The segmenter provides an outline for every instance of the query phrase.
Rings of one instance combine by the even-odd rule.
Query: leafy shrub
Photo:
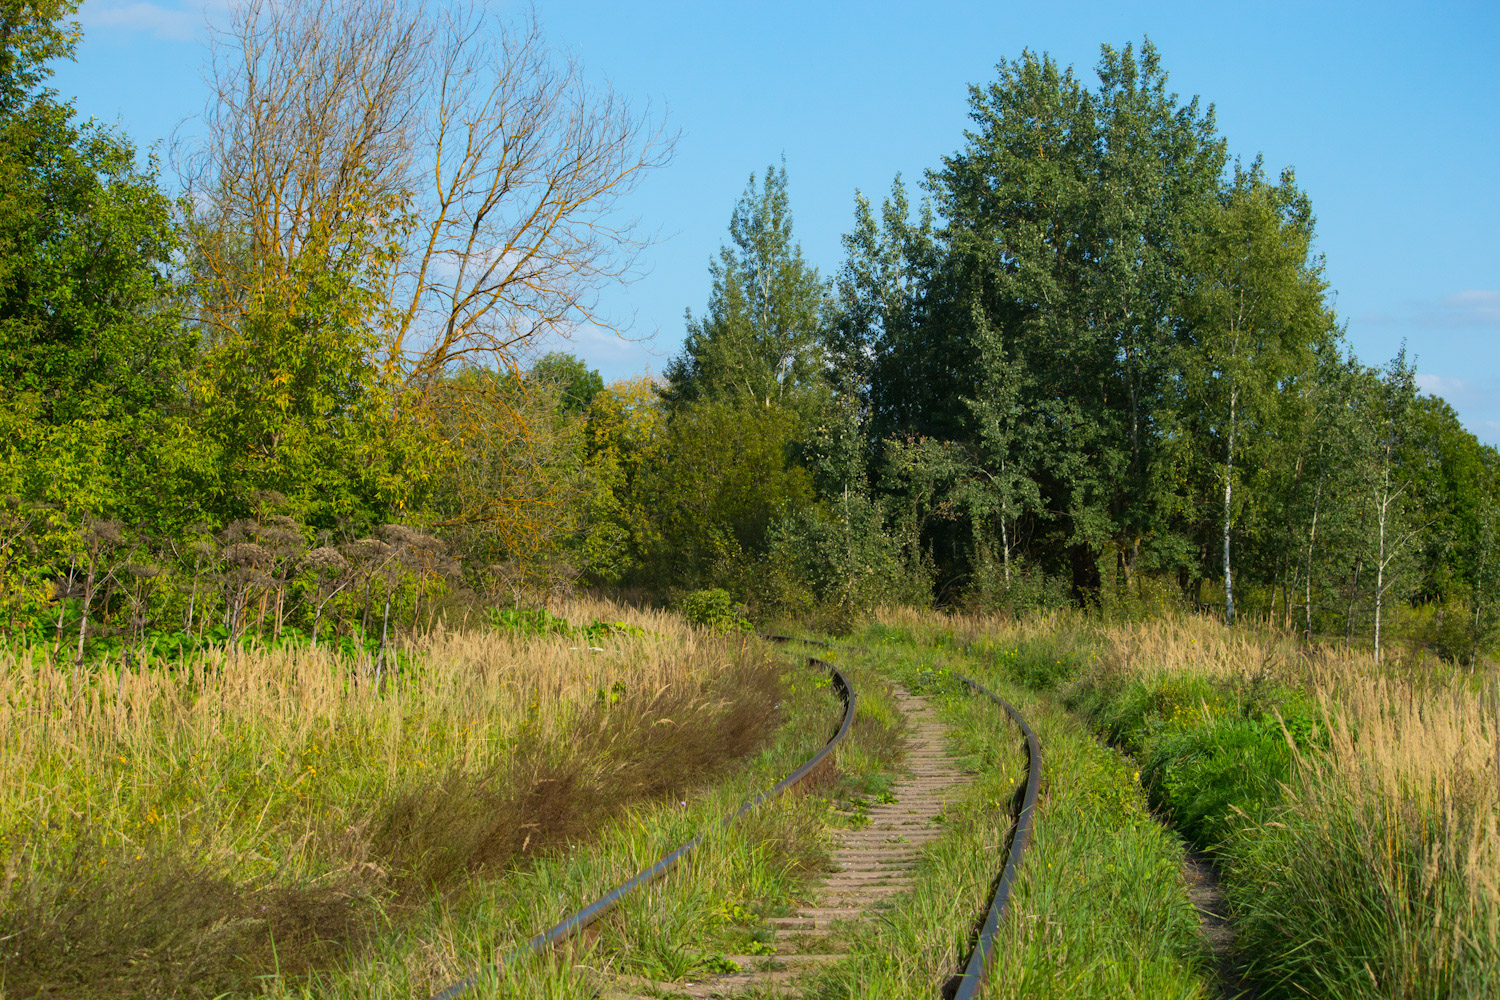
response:
[[[546,609],[490,608],[487,614],[491,625],[499,630],[517,633],[523,635],[546,635],[550,634],[565,635],[573,632],[574,627],[565,619],[554,616]]]
[[[734,600],[728,592],[718,587],[688,592],[677,601],[677,609],[689,623],[717,632],[750,631],[753,625],[744,617],[744,608]]]
[[[576,626],[563,618],[555,616],[545,609],[492,608],[488,612],[489,623],[497,629],[527,636],[556,635],[580,637],[591,641],[614,635],[637,637],[646,635],[647,631],[641,627],[622,622],[597,621],[585,626]]]
[[[1142,780],[1155,806],[1169,815],[1187,839],[1206,848],[1224,843],[1237,814],[1257,815],[1279,800],[1281,786],[1290,776],[1292,753],[1287,736],[1299,747],[1319,748],[1327,746],[1327,734],[1318,705],[1304,692],[1280,685],[1232,687],[1213,684],[1208,678],[1161,675],[1114,687],[1100,686],[1091,677],[1069,694],[1068,706],[1082,712],[1106,738],[1139,758]]]
[[[1018,617],[1029,613],[1062,609],[1070,605],[1069,580],[1062,576],[1046,574],[1034,567],[1024,565],[1015,557],[1008,573],[1003,565],[991,555],[976,559],[970,579],[959,601],[964,610],[980,613],[1007,612]]]
[[[921,574],[910,574],[902,564],[898,546],[882,529],[879,508],[866,497],[850,494],[828,508],[810,507],[784,516],[772,525],[769,536],[770,546],[763,567],[746,581],[758,606],[772,617],[806,621],[819,629],[836,635],[850,634],[880,603],[925,605],[930,599],[930,581]]]

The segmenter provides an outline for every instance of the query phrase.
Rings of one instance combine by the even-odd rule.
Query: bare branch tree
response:
[[[669,158],[675,139],[649,110],[639,111],[610,88],[591,85],[575,60],[546,46],[533,15],[513,26],[481,7],[431,6],[406,0],[249,0],[215,42],[206,145],[188,160],[191,194],[201,216],[195,248],[207,328],[232,326],[237,314],[276,287],[297,288],[296,271],[311,256],[347,265],[340,254],[379,252],[360,265],[377,303],[384,366],[421,390],[457,363],[514,367],[518,354],[546,333],[565,335],[580,325],[610,325],[598,309],[598,291],[608,283],[630,279],[647,240],[618,212],[620,199]]]
[[[186,154],[183,171],[195,211],[193,264],[200,284],[200,316],[209,335],[232,335],[245,314],[302,291],[308,261],[367,272],[370,236],[396,238],[403,223],[398,210],[409,194],[413,153],[419,136],[417,95],[424,86],[432,30],[419,8],[394,0],[315,1],[303,4],[250,0],[234,9],[229,26],[214,35],[208,76],[212,95],[204,117],[205,143]],[[384,284],[389,288],[389,262],[375,260],[377,272],[385,264]],[[370,279],[376,290],[383,282],[378,273]]]

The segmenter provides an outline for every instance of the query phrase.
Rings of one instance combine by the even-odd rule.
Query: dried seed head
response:
[[[352,561],[368,563],[382,560],[388,557],[392,551],[391,547],[378,539],[366,538],[347,544],[344,548],[345,553]]]
[[[241,542],[228,546],[224,551],[224,557],[230,564],[241,567],[262,567],[270,564],[273,558],[270,552],[262,546],[251,542]]]
[[[96,520],[91,518],[87,522],[84,532],[85,538],[92,543],[99,544],[117,544],[120,540],[123,527],[120,521],[109,519],[102,519]]]
[[[342,572],[348,568],[348,562],[337,550],[329,546],[322,546],[312,550],[305,555],[302,561],[303,566],[320,573],[331,573]]]
[[[127,574],[138,579],[151,579],[161,574],[162,570],[158,565],[146,563],[132,563],[125,564],[124,570]]]
[[[387,542],[393,546],[411,545],[418,535],[403,525],[397,524],[384,524],[377,529],[377,533]]]
[[[267,589],[273,586],[274,582],[270,576],[264,572],[253,567],[242,567],[232,572],[229,577],[231,582],[241,586],[262,588]]]
[[[224,529],[223,538],[226,543],[233,543],[251,541],[259,539],[262,529],[261,525],[253,520],[243,519],[233,521]]]
[[[279,526],[268,526],[263,529],[261,540],[279,550],[300,549],[305,541],[300,532],[294,529],[289,529]]]

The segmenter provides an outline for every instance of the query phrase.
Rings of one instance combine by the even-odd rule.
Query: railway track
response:
[[[603,994],[613,1000],[645,1000],[668,988],[673,996],[699,998],[775,995],[795,996],[797,978],[845,957],[842,942],[851,924],[875,918],[913,885],[912,873],[923,845],[942,835],[941,813],[968,780],[946,749],[946,730],[933,707],[922,697],[898,688],[897,703],[907,718],[909,772],[894,785],[890,798],[867,812],[869,824],[839,832],[833,857],[834,871],[823,885],[818,904],[769,921],[776,934],[775,956],[729,956],[743,970],[696,983],[663,985],[637,982]],[[1029,766],[1023,799],[1005,854],[1006,859],[983,924],[964,969],[950,981],[943,996],[963,1000],[975,997],[984,980],[995,936],[1029,838],[1041,770],[1040,746],[1034,732],[1015,708],[969,678],[959,677],[970,689],[996,702],[1019,726],[1027,739]],[[518,962],[566,940],[612,909],[626,894],[673,869],[702,842],[701,834],[583,909],[536,936],[505,958],[501,964]],[[720,822],[725,826],[799,782],[830,754],[847,735],[855,713],[856,694],[841,670],[826,661],[809,657],[809,663],[826,668],[845,706],[837,732],[816,755],[764,793],[758,794]],[[479,978],[476,974],[433,994],[432,1000],[457,1000],[469,993]],[[769,640],[864,652],[860,649],[782,636],[763,636]]]

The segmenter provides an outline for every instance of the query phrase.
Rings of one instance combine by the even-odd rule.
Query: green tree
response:
[[[5,30],[0,35],[0,383],[7,387],[0,404],[5,488],[21,494],[132,517],[154,498],[161,476],[142,463],[163,453],[162,442],[174,435],[169,421],[180,400],[178,383],[192,343],[178,316],[170,263],[177,246],[170,201],[159,191],[154,169],[138,169],[133,147],[121,136],[93,122],[78,123],[72,108],[44,86],[54,60],[72,57],[79,36],[76,25],[65,21],[77,4],[9,2],[0,7]]]
[[[658,385],[648,376],[612,383],[595,396],[588,414],[586,430],[586,471],[591,489],[586,505],[580,548],[585,570],[596,582],[618,583],[639,569],[660,541],[661,522],[653,494],[655,472],[664,460],[668,444],[667,417]]]
[[[1236,461],[1246,449],[1264,451],[1269,439],[1277,408],[1294,394],[1285,392],[1291,380],[1310,369],[1315,349],[1331,337],[1334,326],[1324,306],[1321,262],[1312,256],[1313,224],[1310,202],[1296,187],[1291,171],[1284,172],[1278,185],[1267,183],[1258,161],[1248,171],[1237,167],[1216,211],[1209,215],[1188,264],[1193,283],[1185,307],[1193,342],[1184,348],[1182,366],[1196,388],[1187,394],[1193,412],[1208,423],[1201,433],[1215,441],[1217,477],[1222,480],[1222,566],[1226,622],[1234,623],[1235,609],[1231,540],[1235,518]]]
[[[718,259],[709,265],[712,285],[707,312],[699,319],[687,312],[687,333],[681,353],[668,364],[665,397],[675,405],[704,400],[732,402],[749,401],[766,408],[802,405],[821,385],[823,366],[820,345],[828,307],[828,293],[815,268],[807,264],[793,235],[785,163],[778,169],[769,167],[760,186],[753,174],[729,221],[730,243],[721,248]]]
[[[152,467],[170,433],[178,378],[189,342],[171,307],[170,259],[175,246],[169,201],[158,191],[154,170],[137,169],[134,150],[124,138],[92,122],[82,123],[46,84],[56,60],[73,58],[80,30],[70,21],[76,2],[0,2],[0,386],[0,610],[6,635],[29,631],[38,639],[55,591],[51,575],[72,583],[87,547],[89,516],[138,518],[155,498],[163,477]],[[61,648],[64,619],[59,610],[51,637]]]
[[[1099,588],[1099,560],[1112,548],[1123,583],[1141,563],[1161,565],[1182,549],[1171,518],[1182,507],[1163,429],[1171,425],[1181,301],[1188,285],[1181,260],[1217,189],[1225,154],[1211,114],[1170,92],[1156,49],[1147,41],[1140,50],[1103,48],[1095,91],[1050,58],[1029,53],[1000,66],[1000,78],[987,88],[971,88],[971,126],[965,147],[928,178],[945,219],[942,259],[925,293],[925,331],[892,366],[915,368],[923,351],[946,369],[927,381],[950,388],[933,394],[921,432],[940,428],[955,398],[983,402],[1006,370],[1024,374],[1004,437],[1042,460],[1027,466],[1017,454],[1006,459],[1007,478],[1035,483],[1045,521],[1032,531],[1053,566],[1072,573],[1075,596],[1085,600]],[[976,441],[972,408],[954,431],[937,432]],[[996,437],[991,432],[985,460],[997,469]],[[990,370],[972,363],[982,353]]]
[[[587,411],[596,395],[605,387],[599,372],[588,367],[584,360],[563,352],[549,352],[536,360],[529,369],[530,378],[555,388],[559,394],[559,405],[568,413],[581,414]]]
[[[770,529],[776,521],[813,503],[812,477],[793,457],[803,421],[796,411],[748,399],[725,402],[707,400],[680,406],[669,422],[664,453],[651,472],[649,489],[659,536],[650,558],[653,576],[661,583],[691,587],[721,586],[742,592],[750,565],[768,550]]]
[[[233,323],[205,327],[205,345],[193,377],[193,402],[199,424],[218,450],[215,508],[224,520],[246,516],[248,499],[258,490],[273,490],[288,497],[293,511],[317,529],[344,527],[362,531],[395,518],[415,503],[433,462],[443,458],[443,437],[425,405],[429,398],[400,388],[393,373],[376,362],[381,312],[380,283],[388,258],[389,219],[381,205],[373,205],[363,219],[345,218],[332,228],[311,227],[296,258],[263,268],[251,262],[239,279],[247,291]]]
[[[856,191],[854,228],[842,237],[846,256],[836,281],[837,299],[835,319],[826,332],[831,381],[837,389],[852,388],[860,397],[872,442],[913,426],[915,414],[927,411],[922,403],[945,390],[938,375],[943,366],[932,363],[933,350],[941,345],[929,341],[927,352],[918,347],[923,331],[923,300],[937,257],[932,206],[925,198],[914,213],[903,182],[898,175],[877,216],[869,199]]]

